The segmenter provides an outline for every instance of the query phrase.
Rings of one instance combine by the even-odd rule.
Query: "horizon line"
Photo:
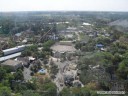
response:
[[[109,11],[105,10],[98,10],[100,11],[96,10],[18,10],[20,11],[16,10],[14,11],[0,11],[0,13],[12,13],[25,12],[113,12],[117,13],[115,12],[119,13],[117,12],[122,13],[120,12],[125,13],[127,13],[128,11],[116,11],[118,10],[114,11],[110,10],[111,11],[107,10]]]

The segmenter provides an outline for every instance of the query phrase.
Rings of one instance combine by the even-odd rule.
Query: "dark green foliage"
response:
[[[98,38],[97,40],[97,44],[101,44],[106,45],[104,46],[110,45],[111,41],[110,38],[104,38],[106,37],[102,38]]]
[[[48,60],[46,58],[43,62],[44,64],[48,64]]]
[[[57,95],[57,90],[55,89],[57,89],[55,84],[51,82],[47,83],[42,86],[43,95],[41,96],[52,96],[50,95],[55,96]]]
[[[32,65],[30,69],[32,70],[30,71],[37,72],[40,68],[41,70],[41,65],[38,61],[36,65],[35,63],[33,66]]]
[[[71,93],[69,89],[68,88],[64,88],[60,93],[60,96],[71,96]]]
[[[41,83],[38,90],[40,91],[38,92],[42,95],[40,96],[57,96],[57,89],[56,85],[52,82],[50,81],[52,80],[47,79],[43,82],[45,83]]]
[[[0,81],[4,79],[6,75],[6,70],[1,67],[0,68]]]
[[[93,52],[95,50],[95,46],[96,42],[93,40],[89,40],[87,41],[89,42],[85,43],[81,41],[82,42],[76,42],[75,47],[77,49],[79,49],[83,52]]]
[[[82,45],[80,42],[76,42],[75,47],[77,49],[81,49]]]
[[[123,35],[123,32],[121,32],[115,29],[113,29],[112,39],[114,40],[118,40],[120,37],[121,36]]]
[[[29,82],[25,85],[27,85],[27,89],[36,90],[37,89],[37,85],[34,83]]]
[[[43,96],[39,94],[40,93],[35,92],[32,90],[26,90],[22,92],[22,96]]]
[[[58,66],[53,63],[52,65],[51,63],[51,70],[50,73],[52,74],[51,78],[52,76],[54,79],[54,77],[58,72],[59,68],[58,70]]]
[[[0,22],[3,22],[1,23],[2,25],[2,29],[1,30],[3,34],[9,34],[13,28],[14,26],[14,22],[10,19],[12,18],[8,19],[4,19]]]
[[[52,46],[55,42],[51,40],[46,41],[48,42],[43,43],[43,47],[46,48],[48,48]]]
[[[102,89],[106,91],[109,91],[109,88],[108,83],[107,83],[103,81],[99,82],[101,84],[99,84],[101,88]]]
[[[22,52],[22,56],[32,56],[36,57],[37,55],[38,49],[36,48],[39,48],[35,45],[30,46],[26,47],[26,49]]]
[[[23,77],[22,69],[21,71],[20,69],[15,72],[17,73],[14,73],[14,79],[17,80],[22,80],[20,81],[24,80],[24,75]]]
[[[18,92],[22,93],[20,92],[24,91],[28,89],[25,83],[14,81],[18,83],[15,83],[13,87],[14,87],[13,90],[17,93]]]
[[[121,78],[126,80],[128,75],[128,59],[124,59],[119,65],[117,72],[119,76],[120,78],[121,76]]]
[[[12,96],[11,93],[11,89],[8,87],[4,87],[0,86],[0,96]]]
[[[6,70],[7,73],[9,73],[13,70],[9,67],[7,66],[2,66],[2,69]]]
[[[65,88],[60,92],[60,96],[98,96],[98,94],[96,92],[89,89],[85,87],[81,87],[83,88],[72,88],[68,89],[70,88]]]

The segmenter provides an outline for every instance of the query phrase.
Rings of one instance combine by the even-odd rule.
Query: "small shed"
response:
[[[102,44],[96,44],[96,47],[99,48],[103,48],[105,46]]]
[[[47,70],[42,68],[42,69],[37,72],[41,74],[46,74],[47,72]]]

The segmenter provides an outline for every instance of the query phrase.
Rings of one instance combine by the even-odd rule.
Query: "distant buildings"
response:
[[[79,30],[75,27],[68,27],[68,28],[59,32],[61,35],[64,34],[72,34],[78,31]]]

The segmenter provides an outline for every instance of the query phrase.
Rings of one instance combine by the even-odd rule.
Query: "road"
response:
[[[67,66],[71,63],[68,61],[64,61],[66,62],[61,63],[63,62],[55,62],[56,65],[57,63],[59,70],[57,74],[55,80],[54,78],[54,83],[55,83],[58,89],[58,93],[59,92],[63,89],[64,86],[64,74],[63,74],[66,67]],[[62,84],[63,86],[61,86]],[[61,85],[60,86],[60,84],[61,84]]]
[[[30,75],[31,71],[29,68],[24,67],[23,73],[24,77],[24,80],[27,81],[31,80],[32,76]]]

